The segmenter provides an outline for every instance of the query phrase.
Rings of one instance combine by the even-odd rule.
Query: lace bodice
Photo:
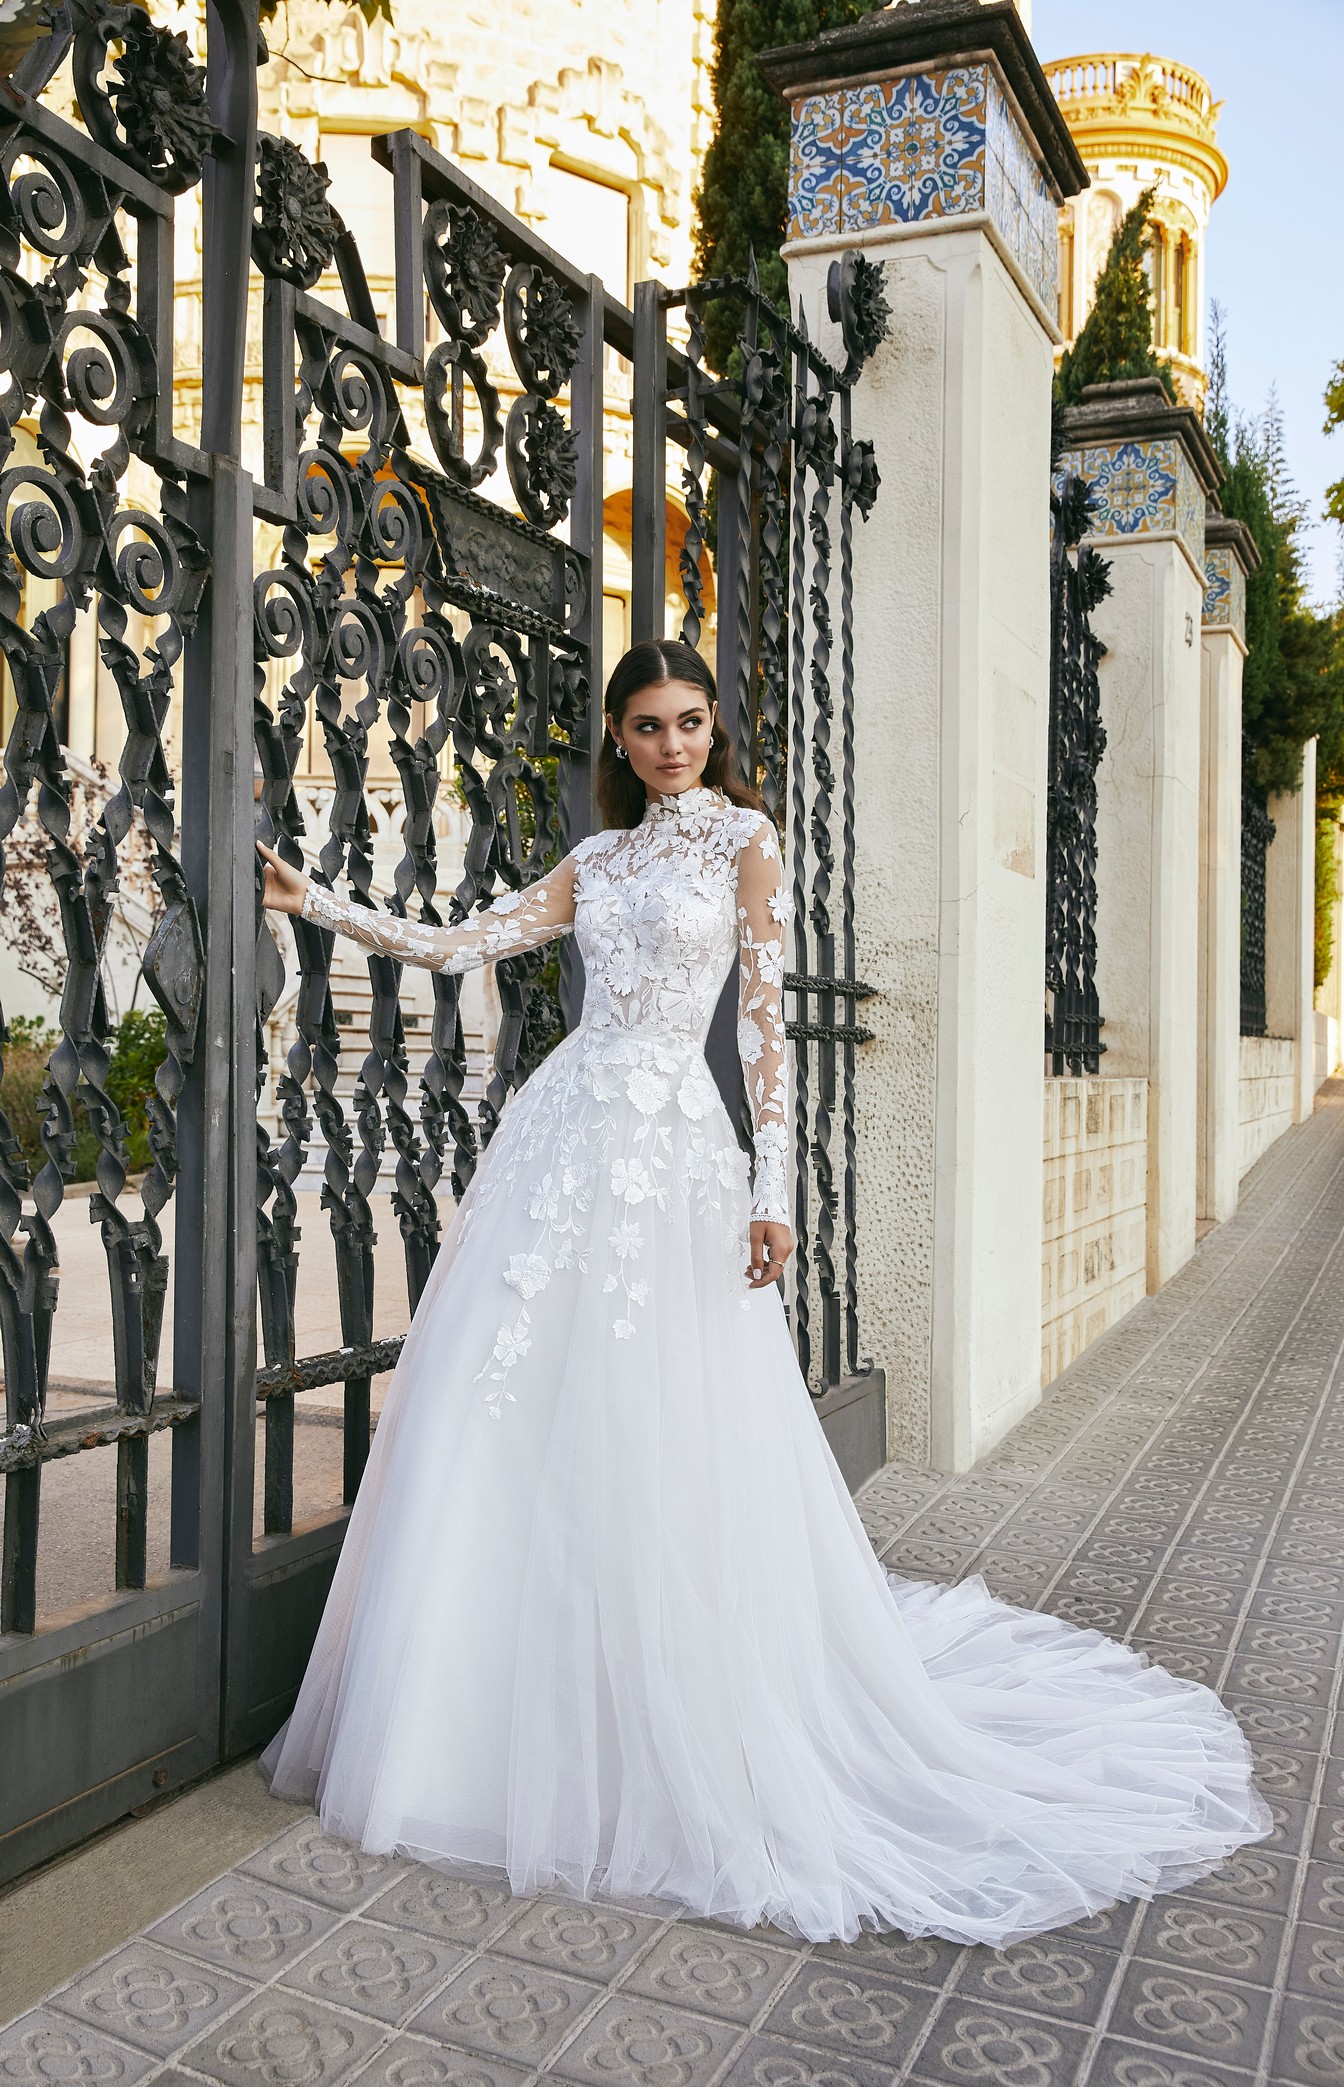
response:
[[[586,970],[583,1031],[651,1033],[701,1049],[735,949],[739,966],[738,1044],[752,1116],[756,1159],[752,1217],[788,1224],[785,1036],[782,1003],[787,902],[776,830],[763,813],[733,806],[713,791],[700,787],[652,801],[638,827],[601,832],[580,842],[553,872],[521,892],[508,893],[454,928],[433,927],[343,900],[310,879],[302,916],[319,926],[349,935],[366,948],[433,969],[457,974],[574,931]]]

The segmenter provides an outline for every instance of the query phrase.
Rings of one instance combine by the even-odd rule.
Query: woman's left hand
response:
[[[750,1227],[751,1266],[748,1272],[749,1287],[757,1290],[782,1279],[784,1265],[795,1249],[792,1234],[788,1225],[774,1222],[753,1222]]]

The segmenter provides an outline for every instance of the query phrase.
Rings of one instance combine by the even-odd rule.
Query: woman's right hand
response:
[[[259,841],[255,845],[264,865],[264,881],[263,904],[270,910],[297,915],[301,913],[308,882],[306,874],[288,865],[270,848]]]

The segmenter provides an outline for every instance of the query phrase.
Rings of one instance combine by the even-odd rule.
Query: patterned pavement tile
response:
[[[607,1995],[593,2016],[559,2056],[549,2075],[590,2087],[706,2087],[731,2051],[739,2032],[731,2025],[652,2001],[638,1994],[621,1991]]]
[[[532,1903],[504,1929],[494,1946],[498,1954],[516,1957],[581,1978],[606,1984],[618,1977],[658,1930],[658,1921],[603,1905],[588,1905],[568,1899],[541,1899]]]
[[[957,2006],[979,2000],[992,2007],[1006,2007],[1035,2016],[1093,2025],[1100,2017],[1105,1997],[1117,1967],[1114,1956],[1073,1941],[1068,1935],[1046,1933],[999,1952],[984,1949],[973,1952],[958,1981],[955,1996]]]
[[[506,1889],[469,1880],[449,1877],[418,1866],[365,1907],[365,1917],[475,1949],[489,1942],[518,1913],[519,1906]]]
[[[273,1987],[251,1997],[248,2003],[211,2029],[181,2054],[181,2064],[223,2087],[337,2087],[377,2046],[386,2034],[380,2025]]]
[[[1144,2047],[1108,2036],[1102,2040],[1087,2079],[1089,2087],[1248,2087],[1253,2074]]]
[[[1306,1867],[1305,1881],[1299,1917],[1305,1922],[1337,1927],[1344,1926],[1344,1864],[1310,1861]]]
[[[1320,1998],[1335,2005],[1344,2005],[1344,1925],[1326,1928],[1302,1925],[1297,1928],[1286,1981],[1289,1990]]]
[[[463,2052],[402,2034],[381,2048],[356,2074],[349,2076],[347,2087],[520,2087],[530,2077],[527,2071],[504,2061]]]
[[[866,1932],[853,1942],[830,1942],[816,1946],[815,1957],[865,1965],[879,1972],[905,1982],[941,1989],[954,1969],[962,1963],[968,1953],[962,1946],[934,1937],[912,1939],[899,1934]]]
[[[468,1963],[433,2000],[415,2014],[406,2026],[420,2035],[530,2067],[540,2065],[598,1997],[593,1986],[541,1967],[501,1957],[483,1956]]]
[[[1170,1967],[1193,1968],[1262,1985],[1273,1985],[1283,1944],[1285,1921],[1281,1916],[1167,1897],[1148,1907],[1134,1947],[1137,1956]]]
[[[904,1987],[901,1983],[874,1974],[866,1962],[861,1967],[810,1958],[759,2025],[766,2034],[899,2066],[939,2001],[931,1990]]]
[[[303,1821],[239,1866],[243,1873],[317,1901],[344,1914],[360,1909],[395,1878],[405,1874],[409,1866],[403,1859],[369,1853],[324,1833],[315,1819]]]
[[[443,1983],[467,1954],[461,1946],[352,1918],[341,1925],[287,1971],[278,1982],[289,1990],[367,2015],[394,2026],[403,2022]]]
[[[888,2067],[852,2057],[841,2058],[762,2035],[751,2038],[740,2051],[719,2087],[890,2087],[898,2076]]]
[[[1126,1969],[1109,2025],[1117,2034],[1159,2045],[1196,2059],[1253,2070],[1260,2053],[1271,2000],[1269,1989],[1210,1976],[1203,1971],[1135,1959]]]
[[[334,1912],[257,1881],[236,1871],[218,1880],[149,1929],[149,1937],[168,1948],[203,1958],[237,1974],[257,1980],[269,1979],[327,1934],[339,1918]]]
[[[99,2087],[132,2087],[149,2073],[156,2062],[142,2051],[134,2050],[93,2029],[41,2007],[18,2018],[0,2031],[0,2082],[6,2087]]]
[[[665,2003],[749,2025],[797,1966],[797,1957],[757,1943],[752,1935],[733,1937],[690,1931],[679,1925],[663,1936],[630,1976],[626,1989]]]
[[[941,2013],[921,2051],[911,2075],[912,2081],[937,2083],[937,2087],[1029,2087],[1072,2087],[1080,2078],[1089,2035],[1086,2030],[988,2005],[954,1999]]]
[[[1308,2083],[1308,2087],[1333,2087],[1344,2079],[1344,2004],[1290,1995],[1285,2005],[1271,2063],[1270,2078],[1275,2082]]]
[[[151,1944],[137,1940],[52,1996],[51,2005],[75,2020],[160,2057],[168,2057],[251,1991],[251,1987],[220,1971]]]

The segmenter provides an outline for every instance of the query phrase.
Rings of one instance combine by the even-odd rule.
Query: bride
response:
[[[789,1255],[783,970],[787,904],[776,832],[736,773],[707,668],[688,646],[659,640],[636,645],[611,675],[598,784],[607,830],[580,842],[550,875],[445,931],[341,900],[264,849],[266,903],[403,961],[455,973],[575,932],[587,977],[582,1022],[513,1098],[446,1236],[395,1373],[295,1712],[263,1759],[278,1795],[315,1797],[325,1829],[369,1849],[502,1874],[514,1891],[647,1899],[746,1926],[765,1921],[814,1940],[886,1928],[996,1946],[1191,1882],[1270,1828],[1238,1726],[1214,1695],[1092,1632],[996,1602],[978,1578],[947,1589],[886,1575],[870,1548],[797,1370],[777,1282]],[[740,983],[738,1038],[755,1130],[754,1186],[703,1056],[705,1032],[735,951]]]

